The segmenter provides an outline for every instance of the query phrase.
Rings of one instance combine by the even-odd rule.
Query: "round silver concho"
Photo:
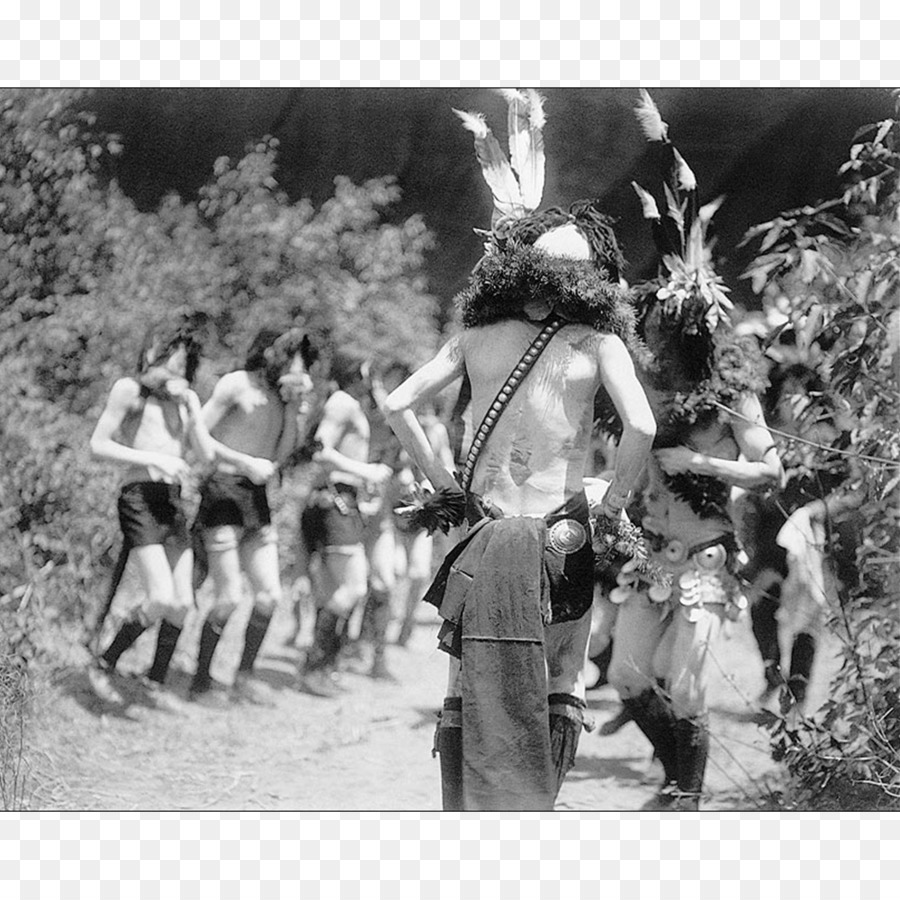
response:
[[[586,529],[579,521],[571,519],[563,519],[550,526],[548,533],[548,543],[551,549],[564,554],[570,554],[576,552],[586,545],[587,540]]]

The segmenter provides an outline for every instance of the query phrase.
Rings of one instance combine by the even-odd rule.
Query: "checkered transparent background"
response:
[[[523,815],[475,814],[130,814],[115,817],[99,814],[30,815],[0,818],[0,895],[11,900],[72,900],[76,898],[167,900],[214,897],[248,900],[283,897],[351,899],[481,897],[550,900],[603,897],[648,900],[692,897],[743,900],[813,897],[819,900],[879,900],[896,896],[900,881],[900,819],[858,814],[802,815],[724,814],[678,817],[641,814]]]
[[[373,0],[219,0],[5,0],[0,6],[0,83],[185,84],[398,84],[519,83],[565,84],[656,83],[763,84],[900,82],[900,16],[896,0],[685,0],[676,5],[656,0]],[[675,8],[680,8],[680,19],[663,18]]]
[[[894,0],[682,1],[679,20],[662,17],[663,0],[463,0],[420,2],[340,0],[257,0],[253,2],[195,0],[5,0],[0,6],[0,84],[171,85],[421,85],[538,83],[549,85],[634,84],[900,84],[900,5]],[[867,900],[900,895],[900,818],[863,814],[806,815],[714,814],[678,818],[635,814],[528,815],[350,814],[72,814],[0,816],[0,896],[14,900],[69,898],[312,898],[569,898],[800,898]]]

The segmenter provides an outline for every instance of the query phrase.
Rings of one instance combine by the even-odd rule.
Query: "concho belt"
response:
[[[566,518],[556,522],[548,528],[547,539],[548,546],[555,551],[564,554],[572,554],[583,548],[587,541],[587,532],[585,526],[577,520]]]

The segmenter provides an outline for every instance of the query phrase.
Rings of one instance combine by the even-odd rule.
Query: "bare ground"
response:
[[[412,811],[440,809],[439,763],[431,754],[435,717],[443,696],[447,658],[435,648],[437,620],[424,605],[408,648],[389,647],[388,662],[399,683],[378,682],[350,670],[343,674],[346,691],[336,699],[318,698],[295,690],[293,678],[301,651],[287,642],[292,624],[287,613],[277,615],[256,667],[271,706],[229,702],[224,708],[208,708],[185,700],[198,638],[198,618],[188,621],[169,679],[170,693],[181,700],[177,712],[157,708],[139,680],[126,674],[147,669],[156,635],[148,632],[122,660],[123,675],[115,682],[128,701],[126,708],[106,707],[93,695],[83,669],[72,667],[41,695],[30,747],[32,808],[47,810],[305,810]],[[769,756],[766,733],[755,723],[753,700],[762,687],[762,668],[746,620],[717,648],[711,703],[712,744],[704,809],[742,810],[767,808],[766,791],[778,786],[782,773]],[[561,790],[558,810],[636,810],[652,796],[660,776],[645,739],[631,722],[613,736],[583,733],[576,763]],[[247,611],[229,622],[212,673],[221,682],[231,682]],[[588,693],[590,711],[599,725],[619,709],[615,693],[607,687]],[[818,659],[810,701],[821,702],[833,662],[833,651]],[[298,643],[308,639],[308,625],[302,630]]]

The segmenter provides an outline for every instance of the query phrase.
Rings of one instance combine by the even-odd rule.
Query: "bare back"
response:
[[[508,515],[545,515],[581,489],[589,460],[594,397],[602,382],[599,361],[604,337],[587,325],[571,324],[560,330],[552,339],[501,415],[475,468],[472,490],[488,497]],[[465,331],[460,342],[472,388],[473,421],[479,423],[509,375],[539,331],[539,326],[520,320],[509,320]]]

